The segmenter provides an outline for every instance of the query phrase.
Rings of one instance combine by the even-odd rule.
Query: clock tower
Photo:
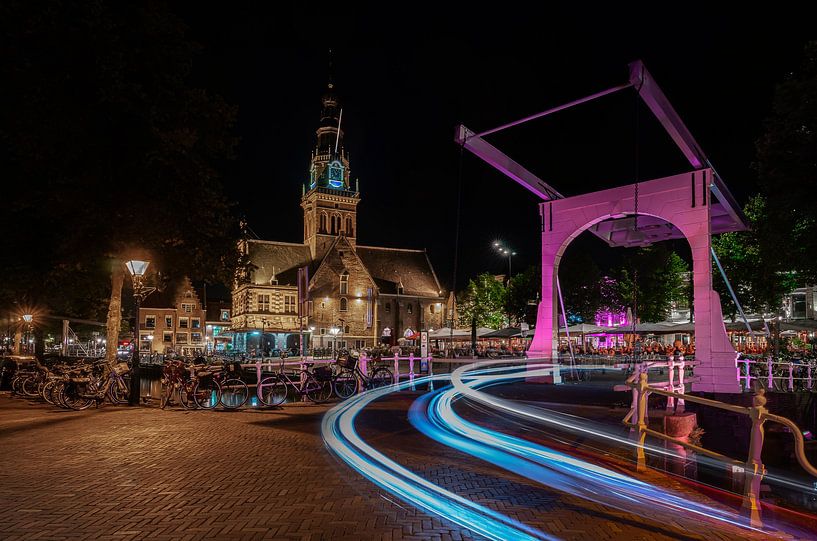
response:
[[[357,183],[352,188],[348,156],[343,146],[342,111],[334,91],[334,84],[330,81],[322,100],[322,109],[320,125],[317,131],[317,143],[311,157],[308,182],[304,185],[301,203],[304,213],[304,244],[309,246],[313,260],[320,260],[337,237],[344,236],[354,247],[357,233],[356,220],[356,211],[359,198]]]

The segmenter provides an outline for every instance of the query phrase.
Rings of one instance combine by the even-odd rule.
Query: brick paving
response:
[[[68,412],[0,394],[0,454],[3,466],[0,484],[0,539],[97,540],[291,539],[296,540],[345,539],[408,539],[473,540],[472,533],[394,500],[330,455],[321,441],[319,424],[326,407],[301,406],[236,412],[170,411],[109,407],[81,412]],[[562,539],[752,539],[742,531],[718,528],[688,519],[662,516],[643,518],[563,495],[427,440],[412,429],[405,416],[411,396],[403,395],[376,405],[360,416],[361,434],[386,454],[444,487],[514,517]]]

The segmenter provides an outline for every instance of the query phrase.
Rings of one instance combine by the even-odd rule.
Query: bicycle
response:
[[[332,388],[331,377],[327,379],[325,370],[315,369],[319,373],[320,381],[310,369],[315,363],[303,363],[304,368],[297,371],[297,379],[291,378],[284,370],[284,363],[282,359],[278,373],[261,379],[258,384],[258,397],[260,402],[267,406],[277,406],[283,403],[287,398],[290,388],[299,396],[305,396],[314,403],[318,404],[328,401],[332,395]]]
[[[339,356],[336,363],[340,369],[333,379],[332,384],[335,393],[339,398],[344,399],[349,398],[357,392],[360,384],[366,389],[373,389],[383,387],[393,382],[393,376],[392,372],[383,366],[376,366],[371,371],[371,375],[364,375],[358,366],[359,357],[355,355],[349,354],[345,356]]]

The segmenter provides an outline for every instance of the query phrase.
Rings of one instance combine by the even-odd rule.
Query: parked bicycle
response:
[[[370,366],[370,374],[363,374],[359,367],[359,353],[353,351],[339,353],[336,363],[339,369],[333,380],[334,393],[341,399],[349,398],[357,392],[361,384],[364,389],[372,389],[386,386],[393,382],[393,373],[384,366],[378,366],[373,362]]]
[[[301,397],[305,396],[311,401],[318,404],[328,401],[332,395],[332,384],[331,371],[327,372],[328,367],[322,367],[310,370],[314,363],[302,363],[303,368],[296,371],[293,378],[284,369],[285,361],[282,359],[278,373],[262,378],[258,385],[258,397],[262,404],[269,406],[277,406],[285,402],[291,392],[295,395]]]

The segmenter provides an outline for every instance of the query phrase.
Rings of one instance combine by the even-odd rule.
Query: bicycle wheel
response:
[[[192,392],[194,401],[198,407],[205,409],[212,409],[216,407],[220,400],[221,390],[219,385],[213,378],[207,378],[197,382],[193,388]]]
[[[55,386],[56,382],[55,380],[48,380],[42,389],[41,395],[44,400],[51,405],[55,405],[54,399],[52,396],[52,392]]]
[[[39,396],[38,388],[39,382],[35,377],[29,377],[23,381],[22,388],[23,394],[28,397],[33,398]]]
[[[112,403],[117,404],[125,404],[128,402],[129,390],[124,380],[120,378],[116,378],[111,383],[108,391],[108,395]]]
[[[336,395],[342,400],[351,397],[357,391],[358,383],[356,375],[353,371],[347,370],[341,370],[335,377],[332,383],[332,386]]]
[[[75,384],[71,385],[65,385],[62,390],[61,397],[61,402],[65,404],[69,409],[82,410],[89,408],[94,402],[93,398],[88,398],[80,395]]]
[[[327,401],[331,398],[333,390],[331,380],[323,381],[317,380],[312,374],[308,372],[304,374],[305,378],[303,389],[308,399],[313,402],[319,404]]]
[[[249,393],[247,384],[238,378],[225,380],[221,385],[221,404],[226,409],[237,409],[244,405],[248,399]]]
[[[370,388],[378,388],[383,387],[389,385],[393,382],[393,375],[391,371],[384,367],[379,367],[373,372],[372,376],[369,381]]]
[[[164,378],[162,378],[161,383],[161,398],[160,405],[161,409],[164,409],[170,405],[172,401],[172,397],[176,390],[176,386],[175,382],[171,382]]]
[[[192,385],[188,382],[183,382],[175,384],[178,390],[178,397],[181,404],[184,408],[189,409],[196,409],[197,407],[194,400],[192,400]]]
[[[259,383],[259,399],[261,403],[267,406],[277,406],[283,403],[287,397],[287,384],[285,380],[277,376],[270,376],[262,379]]]

